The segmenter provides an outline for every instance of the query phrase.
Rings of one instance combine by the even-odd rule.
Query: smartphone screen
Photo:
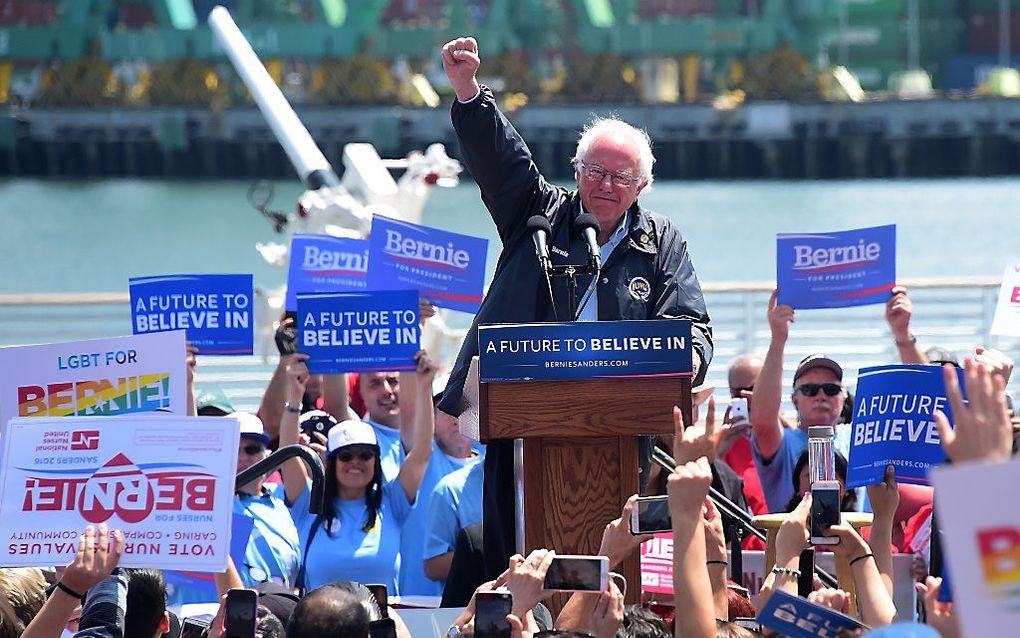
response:
[[[381,584],[371,584],[366,586],[372,593],[379,608],[382,618],[388,618],[388,594],[386,586]]]
[[[508,592],[478,592],[475,596],[476,611],[474,635],[478,638],[511,638],[511,628],[505,617],[512,611],[512,595]]]
[[[211,623],[194,618],[185,618],[182,623],[181,634],[181,638],[205,638]]]
[[[369,634],[370,638],[396,638],[397,634],[394,620],[389,618],[382,619],[370,622],[369,627]]]
[[[226,638],[254,638],[256,630],[257,593],[253,590],[245,589],[230,589],[227,594],[224,626]]]
[[[811,528],[811,543],[818,545],[830,545],[839,543],[839,538],[825,536],[825,531],[829,526],[840,524],[840,492],[838,483],[828,482],[823,484],[817,483],[812,487],[812,501],[810,518]]]
[[[544,588],[548,590],[587,591],[601,591],[605,589],[608,576],[608,559],[604,557],[586,556],[556,556],[553,560],[545,577]]]
[[[635,508],[636,519],[632,519],[631,531],[635,534],[643,534],[659,532],[667,532],[672,530],[671,519],[668,503],[668,497],[642,497],[637,500]]]

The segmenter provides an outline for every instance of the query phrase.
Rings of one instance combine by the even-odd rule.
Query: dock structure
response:
[[[570,163],[580,126],[595,114],[614,114],[649,131],[657,156],[656,175],[662,179],[791,179],[914,178],[957,176],[995,176],[1020,174],[1020,99],[941,99],[912,101],[898,100],[852,103],[751,102],[732,110],[719,110],[707,105],[600,105],[596,108],[577,105],[524,107],[508,115],[527,140],[540,168],[553,179],[571,180]],[[62,177],[293,178],[293,169],[258,111],[252,107],[220,111],[181,107],[153,109],[39,108],[0,114],[0,176]],[[386,156],[399,156],[439,140],[455,155],[458,150],[447,109],[388,107],[305,107],[298,114],[329,159],[339,159],[344,143],[370,141]]]

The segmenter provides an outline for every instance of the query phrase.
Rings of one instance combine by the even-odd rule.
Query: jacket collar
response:
[[[629,210],[631,222],[628,233],[630,246],[635,249],[641,252],[654,255],[658,253],[655,237],[654,227],[649,216],[646,214],[636,201]]]

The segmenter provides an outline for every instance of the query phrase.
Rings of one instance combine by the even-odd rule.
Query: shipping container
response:
[[[942,74],[944,89],[949,90],[974,90],[986,81],[993,70],[999,67],[998,56],[984,55],[966,55],[948,59],[944,65]],[[1013,55],[1008,63],[1014,68],[1020,68],[1020,55]]]
[[[999,36],[1000,22],[998,13],[971,15],[968,21],[967,46],[966,53],[977,54],[997,54],[999,50]],[[1010,50],[1015,51],[1020,51],[1020,10],[1010,14],[1009,27]]]

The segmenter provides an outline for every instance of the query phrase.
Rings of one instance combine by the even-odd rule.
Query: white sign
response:
[[[1020,499],[1009,487],[1020,484],[1020,460],[995,464],[965,464],[939,467],[932,472],[935,489],[936,511],[953,513],[937,518],[947,541],[944,545],[954,599],[954,608],[960,617],[963,636],[1002,635],[1004,628],[1017,627],[1020,622]],[[999,487],[995,501],[974,498],[976,490]]]
[[[3,451],[0,473],[0,566],[65,565],[75,557],[78,537],[87,525],[107,524],[111,529],[123,529],[126,541],[121,566],[213,572],[225,570],[229,553],[239,422],[221,417],[185,417],[137,415],[116,417],[15,418],[9,424],[2,441]]]
[[[1020,258],[1014,258],[1007,264],[1002,283],[994,317],[990,332],[994,335],[1011,336],[1020,336]]]
[[[182,416],[186,415],[186,356],[184,331],[167,332],[106,339],[0,348],[0,429],[13,417],[110,416],[144,412],[166,412]]]

